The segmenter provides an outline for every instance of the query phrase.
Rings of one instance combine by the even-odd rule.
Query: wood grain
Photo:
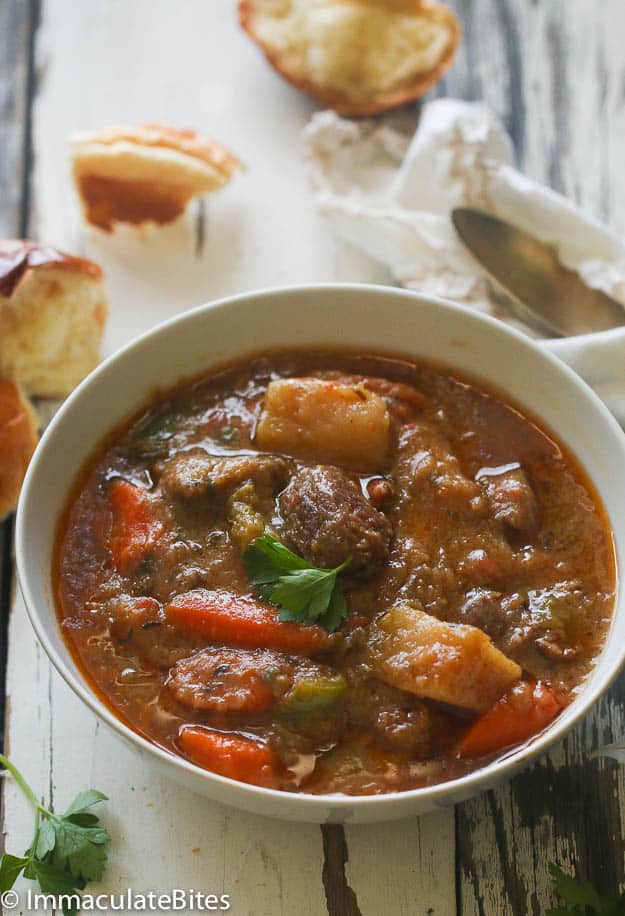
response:
[[[542,0],[533,4],[511,0],[470,0],[454,4],[465,22],[467,38],[459,65],[447,80],[447,92],[485,100],[498,112],[512,133],[521,169],[577,201],[593,215],[611,223],[620,232],[625,228],[625,217],[618,205],[625,192],[625,175],[616,165],[625,153],[624,117],[625,60],[617,47],[625,32],[625,7],[620,2],[576,0]],[[539,916],[552,899],[548,865],[550,861],[591,880],[606,893],[615,893],[625,878],[625,801],[622,770],[612,763],[588,759],[591,751],[604,743],[622,740],[625,732],[625,681],[622,676],[607,696],[556,751],[504,787],[457,807],[457,855],[460,894],[459,911],[468,915],[497,913],[503,916]]]
[[[362,916],[355,892],[347,881],[346,870],[348,859],[348,850],[345,833],[345,828],[341,825],[326,824],[321,826],[323,841],[324,860],[322,873],[328,916]]]
[[[313,109],[311,103],[277,78],[236,28],[231,0],[185,0],[133,0],[133,4],[45,0],[36,56],[44,72],[33,121],[35,222],[31,229],[48,241],[85,253],[104,265],[112,312],[105,348],[110,351],[161,319],[208,298],[262,285],[329,279],[384,281],[384,273],[331,238],[312,208],[298,146],[300,132]],[[276,824],[199,799],[143,767],[142,762],[110,737],[54,674],[32,634],[20,598],[13,605],[10,639],[8,745],[35,785],[61,805],[83,784],[94,784],[111,795],[112,861],[104,890],[193,887],[232,893],[233,913],[374,916],[381,913],[447,916],[539,916],[552,901],[549,860],[592,880],[607,894],[625,879],[625,771],[613,762],[590,759],[592,749],[625,736],[625,685],[622,679],[563,745],[507,785],[456,808],[403,823],[357,827]],[[465,40],[456,66],[436,92],[485,101],[501,116],[514,139],[521,167],[625,232],[625,56],[625,6],[621,0],[451,0],[465,27]],[[84,232],[68,187],[67,138],[72,131],[127,121],[160,119],[203,129],[231,147],[248,165],[247,173],[180,224],[145,240],[124,234],[115,240]],[[11,127],[0,145],[0,183],[2,232],[24,231],[29,202],[28,101],[35,79],[31,43],[38,12],[34,3],[0,0],[0,114]],[[28,843],[31,816],[13,786],[6,788],[3,829],[17,852]]]
[[[31,161],[30,134],[30,112],[33,89],[33,45],[38,17],[38,4],[27,0],[4,0],[0,7],[0,122],[2,126],[2,140],[0,147],[0,235],[6,237],[26,235],[28,216],[29,190],[29,176]]]
[[[274,75],[256,49],[237,28],[230,0],[190,0],[173,10],[170,0],[133,0],[132,5],[95,0],[69,8],[69,0],[45,0],[36,54],[44,69],[34,116],[36,231],[40,237],[69,250],[83,252],[103,265],[112,310],[104,349],[109,352],[162,319],[205,300],[248,288],[325,279],[380,280],[381,270],[332,240],[310,200],[304,162],[298,151],[301,133],[313,106]],[[410,912],[430,895],[443,902],[439,912],[455,912],[452,810],[430,817],[427,829],[401,824],[373,826],[365,833],[342,828],[279,823],[233,811],[191,795],[155,773],[111,737],[51,671],[30,630],[19,598],[12,613],[8,694],[18,714],[10,718],[10,749],[32,781],[62,806],[78,785],[91,784],[110,794],[113,836],[112,861],[102,890],[193,887],[232,893],[234,913],[296,913],[308,916],[349,913],[376,916],[380,910],[380,870],[371,866],[382,847],[388,850],[384,893],[400,893],[403,911]],[[181,223],[142,239],[124,232],[114,238],[84,232],[68,182],[67,137],[75,130],[143,120],[160,120],[204,130],[239,154],[249,168],[224,191],[206,200],[203,226],[194,208]],[[30,813],[11,784],[6,785],[4,830],[17,850],[28,839]],[[161,67],[163,48],[167,49],[168,68]],[[434,890],[433,872],[443,884]],[[81,84],[75,73],[88,74]]]
[[[0,5],[0,122],[2,129],[0,148],[0,238],[27,235],[29,214],[31,149],[30,118],[34,85],[34,40],[39,12],[38,3],[19,0],[5,0]],[[8,625],[13,577],[12,550],[12,519],[0,523],[0,685],[0,742],[4,736],[5,710],[5,682],[8,646]]]

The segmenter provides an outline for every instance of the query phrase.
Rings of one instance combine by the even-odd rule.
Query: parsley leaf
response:
[[[62,909],[65,916],[76,916],[79,911],[79,906],[73,904],[73,899],[76,895],[76,903],[79,897],[77,892],[83,888],[84,884],[65,872],[60,871],[47,863],[35,859],[32,864],[32,874],[27,876],[38,882],[41,890],[45,894],[49,894],[58,897],[62,895],[70,896],[70,900],[64,901]]]
[[[34,860],[33,865],[33,869],[35,877],[38,881],[41,889],[44,893],[55,894],[71,894],[80,888],[80,882],[67,873],[59,870],[53,866],[38,860]]]
[[[85,827],[93,826],[99,823],[99,819],[97,815],[87,812],[81,812],[74,814],[64,815],[65,819],[75,824]]]
[[[347,608],[344,595],[340,587],[335,587],[331,596],[330,602],[326,613],[319,621],[324,628],[333,633],[340,625],[343,620],[347,617]]]
[[[106,795],[96,790],[91,789],[80,793],[72,802],[63,815],[66,818],[71,815],[82,814],[99,802],[108,800]]]
[[[586,916],[589,912],[596,916],[625,916],[625,893],[614,900],[600,896],[594,886],[588,881],[579,881],[566,873],[552,862],[549,867],[550,872],[555,880],[555,891],[566,903],[562,906],[548,910],[545,916]]]
[[[79,873],[84,881],[98,881],[102,879],[105,870],[107,859],[107,855],[101,845],[95,845],[92,841],[84,845],[81,849],[76,851],[68,856],[69,869],[73,876]]]
[[[265,534],[258,538],[248,547],[243,556],[248,573],[259,588],[259,592],[264,599],[280,609],[280,618],[285,621],[310,624],[316,622],[331,632],[339,627],[347,612],[345,600],[338,576],[349,564],[349,559],[336,568],[328,570],[315,567],[302,558],[292,552],[271,535]]]
[[[59,868],[68,870],[74,877],[89,880],[98,880],[102,877],[106,860],[106,854],[99,848],[110,840],[108,833],[100,827],[96,826],[85,827],[75,824],[64,816],[60,817],[53,816],[49,819],[53,826],[55,834],[55,844],[53,848],[53,862]]]
[[[37,844],[35,852],[38,859],[43,860],[54,849],[56,841],[56,833],[54,825],[51,819],[46,818],[41,825]]]
[[[107,799],[104,794],[95,790],[82,791],[74,800],[63,815],[57,815],[43,806],[20,772],[8,758],[0,753],[0,762],[13,776],[35,810],[35,826],[32,844],[22,858],[5,853],[0,860],[0,892],[10,889],[22,871],[25,878],[38,882],[42,892],[54,895],[74,895],[83,889],[88,881],[102,879],[107,859],[104,847],[111,839],[106,830],[100,826],[98,816],[90,810],[95,805]],[[63,909],[65,916],[74,916],[79,907],[71,900]]]
[[[289,573],[295,570],[304,570],[310,568],[309,564],[302,558],[293,553],[271,535],[265,534],[255,539],[254,543],[244,552],[244,559],[248,572],[257,584],[273,584],[281,575]]]
[[[6,853],[0,858],[0,893],[6,892],[4,891],[11,889],[17,878],[28,862],[28,858],[22,858]]]
[[[305,623],[315,621],[324,614],[330,603],[336,580],[336,573],[333,571],[323,572],[313,569],[295,571],[284,575],[278,579],[271,592],[271,602],[282,609],[280,615],[283,620],[292,620]]]

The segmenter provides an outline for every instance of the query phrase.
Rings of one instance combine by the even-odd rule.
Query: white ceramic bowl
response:
[[[563,736],[604,692],[618,672],[625,655],[625,604],[619,587],[614,622],[606,646],[582,692],[546,732],[522,749],[461,779],[431,787],[373,797],[319,796],[288,794],[238,783],[201,769],[150,744],[119,721],[87,685],[61,638],[51,597],[51,560],[56,524],[76,474],[107,432],[143,403],[154,390],[247,354],[278,347],[344,346],[434,360],[495,387],[535,415],[569,447],[587,471],[607,509],[615,539],[618,565],[625,549],[625,435],[599,399],[572,371],[529,339],[491,319],[450,304],[390,288],[352,285],[321,285],[249,293],[205,305],[161,325],[111,357],[89,376],[63,405],[43,437],[30,466],[19,505],[16,530],[17,564],[21,586],[35,631],[57,670],[80,698],[149,763],[157,766],[191,789],[218,800],[265,815],[312,822],[365,822],[417,815],[441,805],[452,805],[509,777]]]

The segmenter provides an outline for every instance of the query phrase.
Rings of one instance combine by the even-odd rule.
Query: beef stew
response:
[[[368,354],[307,351],[268,354],[238,363],[159,395],[105,442],[78,482],[59,527],[55,559],[55,589],[61,632],[88,681],[119,718],[154,743],[222,776],[290,792],[378,794],[434,784],[466,774],[532,738],[555,718],[583,685],[609,629],[614,598],[615,566],[609,526],[591,484],[566,450],[546,431],[499,395],[434,365]]]

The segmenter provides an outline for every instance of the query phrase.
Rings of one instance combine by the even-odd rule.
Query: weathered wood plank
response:
[[[625,227],[621,205],[625,194],[625,181],[621,166],[625,149],[624,65],[620,45],[625,29],[625,7],[617,0],[540,0],[534,3],[506,0],[460,0],[454,4],[465,21],[467,41],[458,67],[447,81],[447,91],[471,98],[483,98],[500,114],[514,138],[521,168],[576,200],[595,216],[611,221],[617,230]],[[625,848],[623,774],[616,764],[589,760],[589,752],[600,744],[621,740],[625,731],[625,682],[622,677],[607,697],[554,753],[506,786],[457,808],[458,863],[461,911],[469,916],[494,913],[509,916],[542,913],[551,899],[549,860],[592,880],[608,894],[625,879],[623,852]]]
[[[29,115],[33,76],[32,59],[32,39],[37,19],[37,5],[26,0],[4,0],[0,7],[0,122],[2,129],[0,148],[0,236],[8,237],[25,234],[28,208],[28,182],[30,158],[29,145],[30,140]]]
[[[325,278],[378,279],[376,271],[330,241],[305,198],[305,181],[295,151],[299,131],[312,107],[272,75],[257,54],[236,32],[229,2],[189,2],[174,12],[167,0],[114,7],[100,0],[69,10],[69,0],[48,0],[39,53],[48,70],[36,117],[38,230],[47,240],[85,251],[105,265],[114,310],[107,345],[109,349],[175,310],[213,296],[263,284]],[[20,712],[10,723],[11,753],[28,763],[31,778],[64,802],[79,783],[92,781],[113,796],[115,842],[109,888],[209,884],[233,894],[237,911],[351,914],[455,912],[453,819],[446,812],[406,823],[361,828],[278,826],[197,799],[146,772],[125,749],[117,747],[50,671],[17,601],[12,621],[9,693]],[[440,91],[488,101],[503,118],[515,140],[522,167],[624,228],[625,180],[621,177],[625,120],[621,50],[625,11],[617,0],[453,0],[465,23],[466,39],[458,64]],[[588,748],[624,737],[624,689],[621,682],[563,747],[503,788],[457,808],[459,914],[542,913],[550,895],[546,865],[551,858],[588,876],[607,891],[623,878],[624,773],[615,763],[588,760]],[[151,240],[86,238],[67,203],[66,136],[71,130],[121,121],[160,118],[204,128],[232,146],[250,166],[247,176],[208,204],[204,244],[197,243],[200,224],[192,220]],[[12,788],[7,791],[5,830],[18,848],[29,840],[30,816]],[[150,836],[150,860],[147,864],[142,836]],[[169,65],[165,74],[159,63],[165,46]],[[88,87],[75,79],[76,71],[88,75]],[[138,68],[135,47],[146,49]]]
[[[5,683],[8,649],[8,623],[11,600],[11,591],[13,567],[12,554],[12,535],[13,527],[11,519],[0,524],[0,742],[4,741],[5,697]]]
[[[348,885],[356,889],[362,916],[377,916],[385,912],[414,916],[451,916],[456,906],[456,890],[453,883],[455,854],[454,820],[450,812],[437,812],[397,823],[368,825],[347,825],[345,830],[349,852],[346,873]]]
[[[105,0],[76,5],[67,0],[46,0],[36,53],[45,70],[34,120],[36,231],[41,238],[72,250],[80,250],[104,265],[112,311],[105,348],[110,351],[154,323],[200,301],[252,287],[326,279],[379,280],[379,269],[332,240],[311,202],[299,138],[313,105],[277,78],[236,25],[231,0],[192,0],[173,6],[169,0],[136,0],[131,4],[112,4]],[[51,671],[30,632],[20,600],[12,615],[8,694],[16,711],[10,721],[10,748],[17,761],[27,761],[28,775],[62,805],[75,789],[89,782],[110,794],[114,840],[111,866],[103,890],[185,887],[213,888],[233,894],[233,912],[259,915],[296,912],[308,916],[380,913],[381,885],[398,901],[397,916],[417,912],[426,900],[435,901],[440,915],[455,912],[454,812],[442,811],[420,823],[374,826],[361,830],[277,823],[230,810],[196,797],[157,776],[103,730]],[[116,123],[159,119],[204,130],[231,147],[245,162],[249,170],[222,193],[206,201],[203,245],[198,243],[198,224],[193,211],[187,220],[144,240],[125,234],[113,239],[83,232],[68,188],[67,137],[73,131]],[[19,850],[30,829],[30,815],[12,785],[7,787],[4,830]],[[161,65],[165,48],[168,68]]]
[[[459,808],[458,852],[463,868],[463,911],[470,914],[496,912],[510,916],[541,915],[551,898],[548,868],[550,862],[556,862],[566,870],[588,877],[607,894],[616,893],[622,877],[625,846],[621,816],[624,783],[623,768],[610,762],[589,759],[589,749],[612,739],[623,740],[622,712],[619,708],[615,719],[614,701],[610,698],[602,701],[595,713],[587,717],[581,727],[551,754],[495,792],[490,792]]]
[[[5,0],[0,6],[0,118],[1,130],[0,153],[0,238],[25,235],[28,227],[30,156],[30,113],[33,84],[33,38],[38,15],[38,4],[19,0]],[[13,574],[12,553],[12,519],[0,523],[0,743],[4,736],[5,702],[5,680],[8,644],[8,621]]]

